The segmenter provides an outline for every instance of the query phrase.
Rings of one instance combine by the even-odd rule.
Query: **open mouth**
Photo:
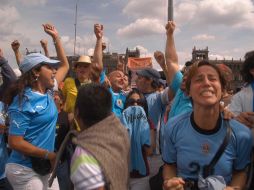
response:
[[[209,97],[214,95],[214,92],[211,90],[203,90],[203,92],[202,90],[200,94],[203,96]]]

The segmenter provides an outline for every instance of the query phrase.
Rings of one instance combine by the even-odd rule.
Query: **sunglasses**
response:
[[[138,105],[143,105],[143,101],[140,99],[133,99],[131,98],[127,101],[128,105],[134,105],[136,103]]]

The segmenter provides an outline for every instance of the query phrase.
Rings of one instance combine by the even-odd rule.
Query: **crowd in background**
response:
[[[161,74],[155,68],[147,67],[136,71],[135,88],[130,88],[129,77],[120,66],[114,71],[106,75],[103,65],[103,37],[104,27],[100,24],[94,24],[94,32],[96,41],[93,58],[82,54],[73,65],[74,77],[67,76],[69,66],[59,34],[55,26],[48,24],[43,25],[44,32],[52,37],[57,55],[57,60],[50,59],[48,48],[48,43],[45,39],[40,41],[45,55],[38,53],[31,53],[23,57],[20,52],[21,41],[15,40],[11,44],[17,63],[22,74],[18,78],[4,57],[3,49],[0,49],[0,64],[3,83],[0,88],[0,124],[1,128],[0,139],[0,189],[31,190],[59,189],[63,190],[78,189],[146,190],[161,189],[167,190],[196,189],[210,190],[252,189],[252,172],[253,162],[252,158],[254,117],[254,50],[246,53],[241,72],[245,83],[242,89],[233,95],[229,85],[232,80],[232,71],[224,64],[213,64],[206,60],[195,62],[188,61],[181,70],[174,40],[174,34],[176,26],[173,21],[167,21],[165,29],[166,37],[165,52],[156,51],[153,56],[161,68],[166,80],[162,80]]]

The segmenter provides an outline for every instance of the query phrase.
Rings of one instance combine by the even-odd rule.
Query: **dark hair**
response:
[[[12,102],[15,96],[19,95],[19,105],[21,105],[24,95],[24,91],[26,87],[30,87],[32,88],[36,81],[36,77],[33,72],[32,70],[39,71],[40,71],[41,67],[41,65],[40,65],[21,75],[20,78],[11,85],[4,94],[3,101],[8,107]]]
[[[254,78],[250,72],[250,70],[254,68],[254,51],[250,51],[245,54],[245,61],[243,63],[241,73],[242,76],[244,81],[248,83],[251,83],[254,79]]]
[[[196,73],[199,67],[204,66],[209,66],[215,69],[219,76],[220,83],[221,83],[222,90],[223,92],[226,88],[226,85],[227,83],[220,70],[216,65],[209,62],[210,61],[203,60],[202,61],[195,63],[191,66],[188,72],[186,82],[186,88],[188,95],[190,91],[191,81],[191,80]]]
[[[78,111],[78,115],[77,115],[83,122],[87,127],[89,127],[98,122],[102,120],[111,114],[112,108],[112,97],[110,92],[106,88],[101,85],[95,83],[91,83],[80,87],[78,93],[75,106],[75,111]]]
[[[126,101],[124,106],[124,110],[125,109],[130,106],[131,106],[130,103],[130,97],[134,94],[138,94],[140,98],[141,102],[141,105],[139,106],[143,107],[143,108],[145,112],[147,117],[148,117],[148,105],[145,97],[137,88],[133,88],[132,91],[131,90],[126,98]]]

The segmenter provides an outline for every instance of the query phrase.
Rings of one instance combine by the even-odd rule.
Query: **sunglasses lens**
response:
[[[142,103],[141,99],[136,100],[134,99],[129,99],[128,102],[129,105],[134,105],[136,103],[138,105],[142,105]]]

